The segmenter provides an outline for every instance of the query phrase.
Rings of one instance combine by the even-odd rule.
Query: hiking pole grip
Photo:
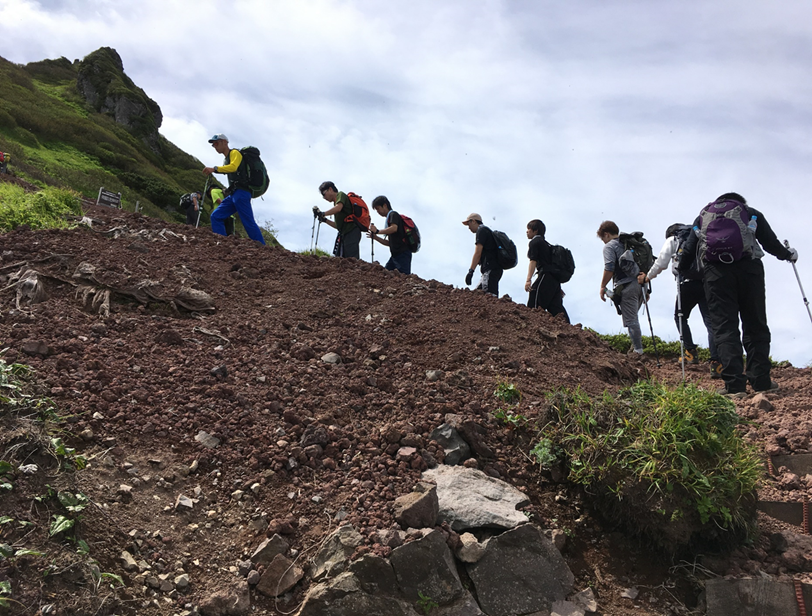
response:
[[[792,267],[801,292],[803,301],[811,320],[812,320],[812,312],[804,289],[795,263],[791,261]],[[784,244],[787,249],[790,249],[790,245],[787,239],[786,241],[785,239]]]

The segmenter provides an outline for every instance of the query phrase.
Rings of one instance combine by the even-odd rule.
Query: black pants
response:
[[[499,295],[498,286],[503,274],[503,269],[496,267],[489,270],[481,272],[480,288],[487,293],[498,297]]]
[[[550,275],[546,274],[542,274],[536,281],[535,288],[531,287],[528,298],[527,306],[531,308],[542,308],[554,316],[562,312],[567,323],[571,323],[567,312],[563,305],[563,296],[560,283]]]
[[[694,307],[698,306],[708,333],[708,346],[712,360],[718,360],[718,353],[716,349],[705,290],[702,280],[685,280],[680,285],[678,291],[680,295],[675,302],[674,317],[678,332],[680,329],[680,299],[682,306],[682,334],[684,346],[690,353],[695,353],[697,346],[693,340],[688,320]]]
[[[227,218],[223,221],[225,228],[227,236],[235,235],[235,220],[233,216]]]
[[[756,390],[768,390],[771,380],[769,359],[771,336],[767,323],[764,272],[762,260],[745,258],[730,264],[705,264],[704,285],[717,350],[722,366],[722,377],[729,392],[741,392],[745,390],[747,382]],[[747,369],[745,374],[742,357],[742,345],[747,356]],[[738,325],[740,318],[742,325],[741,337]]]
[[[333,252],[334,256],[360,259],[360,242],[362,234],[360,228],[357,226],[344,235],[339,234],[336,239]]]
[[[198,213],[200,213],[193,208],[195,207],[190,207],[185,210],[186,218],[186,224],[188,225],[195,226],[197,222],[198,218]]]

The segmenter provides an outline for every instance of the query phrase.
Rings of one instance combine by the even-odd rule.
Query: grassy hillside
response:
[[[175,146],[158,133],[162,118],[159,106],[127,77],[118,54],[110,48],[101,48],[80,61],[71,62],[65,58],[41,61],[21,66],[0,58],[0,150],[12,154],[12,173],[36,185],[68,187],[94,199],[100,187],[122,193],[125,209],[133,210],[137,200],[145,214],[173,220],[183,220],[176,210],[180,194],[203,188],[202,163]]]

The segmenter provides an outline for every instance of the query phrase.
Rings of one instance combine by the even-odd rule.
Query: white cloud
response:
[[[644,230],[657,250],[669,223],[691,220],[706,202],[733,189],[763,211],[781,237],[801,246],[801,275],[808,259],[801,240],[811,219],[804,199],[810,192],[810,88],[806,76],[812,52],[810,6],[800,0],[769,4],[753,0],[708,2],[579,1],[464,0],[392,2],[372,0],[177,1],[62,1],[0,0],[0,33],[5,57],[18,63],[62,56],[80,58],[103,45],[117,48],[129,76],[162,106],[164,135],[208,165],[218,158],[206,141],[211,132],[226,132],[234,144],[260,147],[274,182],[265,200],[254,202],[258,220],[272,219],[285,245],[296,250],[310,246],[311,207],[322,202],[315,188],[326,178],[369,199],[382,193],[419,224],[425,241],[413,264],[418,275],[461,285],[473,251],[473,237],[459,222],[473,210],[510,235],[525,254],[524,224],[537,217],[546,221],[549,239],[572,247],[578,268],[564,301],[573,319],[605,332],[621,331],[620,318],[597,299],[601,245],[594,232],[602,219],[615,219],[624,230]],[[774,357],[809,364],[809,320],[789,265],[765,258]],[[674,285],[662,275],[651,305],[655,333],[671,340],[677,336],[673,321]],[[523,302],[525,261],[503,278],[502,291]],[[320,246],[330,248],[335,233],[323,227]]]

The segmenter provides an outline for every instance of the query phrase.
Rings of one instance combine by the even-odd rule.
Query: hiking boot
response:
[[[759,388],[753,387],[754,391],[758,392],[771,391],[779,390],[780,388],[779,384],[774,381],[770,381],[770,383],[768,387],[764,388]]]
[[[725,387],[717,389],[716,393],[725,397],[738,399],[742,398],[746,396],[746,391],[742,390],[743,391],[730,391]]]
[[[638,358],[642,357],[644,353],[643,349],[639,349],[630,348],[630,349],[627,353],[627,355],[634,358]]]
[[[714,360],[710,361],[710,371],[712,379],[722,379],[722,366],[721,362]]]
[[[683,362],[693,364],[699,364],[698,353],[696,349],[692,350],[684,349],[683,352],[683,356],[678,360],[681,364]]]

